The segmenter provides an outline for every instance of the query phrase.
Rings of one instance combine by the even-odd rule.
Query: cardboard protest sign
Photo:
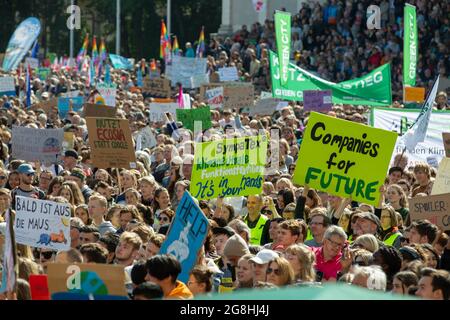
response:
[[[440,163],[439,165],[438,172],[435,179],[432,190],[431,195],[437,195],[441,194],[450,193],[450,158],[443,158]]]
[[[78,112],[83,108],[84,98],[82,97],[71,97],[69,98],[58,98],[58,110],[59,114],[62,119],[66,118],[68,111],[69,113],[70,107],[70,101],[72,101],[72,111],[77,112]]]
[[[263,115],[270,115],[270,116],[275,112],[281,101],[282,100],[271,98],[263,98],[265,99],[260,99],[253,108],[250,108],[250,116]]]
[[[144,79],[143,86],[143,92],[147,92],[148,93],[152,96],[162,98],[166,98],[171,96],[171,89],[170,80],[166,79],[158,78],[160,79]]]
[[[424,197],[415,197],[409,200],[409,208],[411,220],[412,221],[423,219],[427,219],[432,223],[443,229],[445,231],[450,229],[450,193],[446,193],[448,194],[435,195]]]
[[[193,166],[191,182],[191,190],[192,194],[196,199],[205,200],[216,198],[220,196],[229,197],[253,195],[261,193],[267,156],[267,136],[250,136],[241,138],[215,141],[203,143],[197,143],[195,147],[195,156]]]
[[[224,88],[222,87],[219,87],[208,90],[206,90],[205,95],[206,103],[213,109],[222,109],[223,107],[224,93]]]
[[[346,198],[352,197],[353,200],[378,206],[380,195],[379,188],[384,182],[397,136],[396,133],[374,128],[344,120],[338,119],[314,112],[312,112],[305,132],[294,175],[293,182],[300,185],[308,185],[313,188]]]
[[[0,77],[0,97],[4,95],[9,96],[16,96],[15,84],[14,79],[13,77]]]
[[[14,224],[16,242],[21,244],[28,245],[33,247],[49,249],[60,251],[66,251],[70,249],[71,238],[70,237],[70,224],[71,212],[69,204],[59,203],[31,198],[26,197],[16,196],[15,204],[16,214]]]
[[[176,109],[177,116],[177,120],[183,124],[184,128],[188,129],[192,131],[201,131],[206,130],[212,127],[210,106],[196,109],[187,109],[189,110],[181,109]],[[195,126],[195,122],[199,122],[198,127]]]
[[[203,85],[200,90],[200,99],[205,102],[205,95],[206,91],[218,87],[224,87],[224,109],[238,109],[246,107],[254,107],[254,87],[251,83],[229,82],[227,83],[211,83],[208,85]]]
[[[64,129],[38,129],[23,127],[13,127],[12,136],[12,153],[14,158],[30,161],[37,161],[52,163],[56,162],[58,156],[62,150],[62,145],[64,138]]]
[[[57,294],[66,292],[82,294],[105,295],[109,295],[126,296],[125,283],[125,274],[124,267],[120,265],[96,264],[69,264],[51,263],[47,265],[48,283],[49,290],[52,297]]]
[[[104,100],[106,105],[111,107],[115,107],[116,105],[116,99],[117,85],[115,84],[107,84],[103,83],[97,85],[97,89],[99,93]]]
[[[187,284],[190,272],[197,262],[199,251],[203,245],[209,229],[209,221],[202,211],[198,206],[190,194],[186,191],[179,204],[176,213],[169,230],[166,239],[162,245],[159,254],[173,254],[181,264],[182,270],[177,279]]]
[[[450,157],[450,133],[443,132],[442,134],[443,138],[443,142],[445,151],[446,157]]]
[[[133,143],[128,120],[124,119],[102,118],[86,118],[87,125],[89,136],[89,144],[91,148],[91,157],[95,167],[104,169],[111,168],[117,168],[136,169],[136,160]]]
[[[332,90],[305,90],[304,92],[303,90],[304,108],[305,111],[316,111],[325,113],[332,110]]]
[[[222,68],[218,69],[218,71],[220,79],[221,82],[234,81],[238,81],[239,79],[238,72],[236,67],[224,67],[226,68]]]
[[[149,126],[147,126],[137,133],[136,138],[136,149],[137,151],[142,150],[147,148],[151,149],[157,145],[157,142],[154,134]]]
[[[404,89],[404,93],[405,97],[404,98],[404,102],[420,102],[418,103],[424,102],[425,98],[425,88],[421,87],[405,87]]]
[[[113,108],[109,106],[104,105],[92,104],[85,104],[84,107],[83,117],[88,117],[111,118],[115,118],[116,116],[117,109],[115,107]]]
[[[192,58],[176,56],[173,56],[171,64],[166,65],[166,74],[167,78],[171,80],[172,84],[176,84],[178,82],[182,83],[183,88],[196,88],[192,86],[193,84],[191,80],[192,77],[206,75],[207,59],[205,58]]]
[[[165,118],[164,113],[168,113],[172,114],[174,120],[177,119],[176,116],[176,110],[179,108],[178,103],[150,103],[149,112],[150,110],[150,121],[155,122],[164,122]]]
[[[32,105],[30,109],[34,111],[41,109],[48,115],[49,115],[55,112],[55,115],[58,111],[58,107],[57,109],[58,102],[58,98],[54,98],[47,101],[43,101],[37,104]]]

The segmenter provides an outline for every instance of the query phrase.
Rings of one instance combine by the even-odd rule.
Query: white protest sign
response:
[[[39,161],[49,163],[54,163],[57,161],[57,157],[62,151],[62,144],[64,140],[64,129],[38,129],[22,127],[13,127],[12,134],[12,154],[14,158],[30,161]]]
[[[48,201],[40,200],[32,198],[17,196],[15,205],[16,213],[14,226],[16,242],[20,244],[27,245],[33,247],[49,249],[60,251],[66,251],[70,249],[71,238],[70,237],[70,224],[71,212],[69,204],[59,203]]]
[[[267,92],[263,91],[262,90],[260,98],[261,100],[271,98],[273,97],[271,92]]]
[[[178,109],[179,108],[178,103],[150,103],[150,109],[149,107],[150,115],[150,121],[155,122],[164,122],[165,118],[164,113],[168,113],[172,114],[173,119],[176,120],[176,109]]]
[[[223,107],[224,93],[224,88],[222,87],[218,87],[208,90],[206,90],[205,95],[206,103],[213,109],[222,109]]]
[[[166,66],[166,72],[167,78],[171,80],[173,85],[179,82],[182,84],[183,88],[193,88],[192,85],[198,85],[198,83],[191,83],[191,78],[197,76],[204,75],[206,74],[207,60],[206,58],[189,58],[177,56],[173,56],[171,64]]]
[[[39,67],[39,60],[36,58],[26,58],[25,63],[25,65],[30,65],[30,68],[33,69],[38,69]]]
[[[221,82],[234,81],[240,80],[239,79],[238,72],[236,67],[227,67],[223,68],[220,68],[218,71],[220,79]]]
[[[261,99],[256,103],[255,107],[250,108],[250,116],[261,115],[272,115],[277,109],[280,103],[280,99],[270,98],[263,98],[265,99]]]
[[[444,157],[439,165],[438,172],[435,179],[432,190],[431,195],[438,195],[448,193],[450,193],[450,158],[445,158]]]
[[[115,84],[106,84],[102,83],[97,85],[97,89],[99,93],[105,101],[105,104],[108,106],[115,107],[116,105],[116,99],[117,85]]]
[[[6,95],[9,96],[16,96],[15,85],[14,78],[12,77],[0,77],[0,96]]]
[[[210,80],[209,79],[209,75],[205,73],[206,74],[199,74],[195,75],[190,78],[191,84],[191,88],[198,88],[205,84],[208,84]]]
[[[63,93],[62,92],[61,97],[68,98],[74,98],[79,96],[80,92],[80,90],[74,90],[76,91],[72,91],[65,93]]]
[[[157,145],[157,142],[155,136],[152,131],[150,127],[146,126],[146,127],[139,131],[136,136],[136,150],[139,151],[147,148],[151,149]]]

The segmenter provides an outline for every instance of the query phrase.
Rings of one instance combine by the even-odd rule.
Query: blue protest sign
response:
[[[3,63],[3,69],[8,72],[17,68],[22,60],[31,48],[33,44],[37,38],[41,30],[41,26],[40,22],[37,18],[31,17],[22,22],[17,28],[13,34],[10,40],[8,45]]]
[[[84,102],[84,98],[80,96],[81,97],[62,98],[58,98],[58,109],[60,116],[60,117],[64,119],[69,111],[70,100],[72,100],[73,104],[73,106],[72,110],[76,112],[78,112],[82,109]]]
[[[177,211],[170,228],[167,237],[160,250],[160,254],[171,254],[175,256],[181,264],[182,271],[177,279],[185,283],[188,281],[190,272],[195,265],[198,257],[198,252],[202,247],[208,232],[209,226],[208,220],[202,211],[196,203],[190,194],[186,191],[178,206]]]
[[[109,54],[109,57],[114,68],[117,69],[123,69],[128,70],[133,69],[133,66],[128,59],[118,55],[113,54]]]

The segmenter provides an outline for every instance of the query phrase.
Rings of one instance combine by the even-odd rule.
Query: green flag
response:
[[[272,89],[273,97],[286,100],[299,101],[303,101],[303,90],[332,90],[332,99],[333,103],[338,103],[354,105],[387,106],[392,105],[391,81],[390,64],[386,64],[361,77],[336,84],[321,78],[291,63],[289,64],[288,83],[285,88],[282,86],[280,77],[279,60],[276,53],[270,51],[270,64],[272,83]]]
[[[416,17],[416,7],[406,3],[404,10],[404,54],[403,75],[403,79],[404,85],[406,85],[414,87],[416,84],[416,76],[418,49],[418,45],[417,41],[418,39]]]
[[[281,76],[281,84],[284,88],[287,84],[288,80],[289,67],[290,55],[291,33],[291,13],[282,11],[277,11],[275,14],[275,20],[276,42],[278,50],[278,56],[281,57],[279,65]]]

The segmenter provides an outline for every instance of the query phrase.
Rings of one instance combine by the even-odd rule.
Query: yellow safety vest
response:
[[[259,245],[261,244],[261,240],[264,227],[268,219],[266,216],[262,215],[261,214],[256,225],[254,228],[250,228],[251,235],[250,236],[250,241],[249,241],[251,245]]]
[[[401,233],[399,232],[394,232],[396,233],[392,233],[389,237],[385,238],[386,239],[382,242],[389,246],[393,246],[394,244],[394,243],[399,236],[401,236]]]
[[[308,227],[307,231],[307,235],[305,239],[305,241],[312,240],[313,238],[313,236],[310,229]]]

